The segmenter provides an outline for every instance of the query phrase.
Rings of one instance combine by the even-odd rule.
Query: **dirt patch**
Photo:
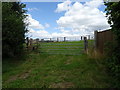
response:
[[[64,62],[66,63],[64,64],[68,64],[67,65],[71,63],[72,61],[72,57],[68,57],[68,60]]]
[[[51,85],[50,84],[50,88],[73,88],[74,86],[74,84],[70,82],[64,82],[62,83],[55,83]]]
[[[17,79],[18,75],[14,75],[16,76],[9,77],[11,78],[4,82],[8,83]]]
[[[30,70],[21,74],[10,77],[11,78],[7,80],[6,83],[9,83],[15,80],[20,79],[25,79],[30,75],[28,74],[32,71]]]
[[[26,72],[25,72],[18,76],[20,79],[25,79],[30,75],[28,74],[32,71],[30,70]]]

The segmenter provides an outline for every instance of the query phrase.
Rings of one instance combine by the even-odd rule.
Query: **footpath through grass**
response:
[[[97,59],[92,59],[88,58],[88,56],[83,54],[81,55],[74,56],[66,55],[45,55],[33,53],[29,53],[31,54],[28,54],[26,59],[21,60],[18,58],[15,60],[3,60],[3,88],[106,88],[111,87],[113,81],[111,77],[110,78],[106,72],[106,69],[103,63],[104,61]]]

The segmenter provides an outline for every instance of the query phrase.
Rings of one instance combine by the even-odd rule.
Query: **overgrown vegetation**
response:
[[[3,58],[6,57],[10,57],[18,55],[20,55],[20,53],[21,53],[23,49],[23,45],[25,37],[25,32],[27,32],[26,25],[24,21],[24,20],[26,17],[25,12],[27,11],[22,8],[25,8],[25,4],[18,2],[3,2],[2,5],[2,52]]]
[[[107,53],[108,57],[107,58],[107,64],[112,76],[115,78],[116,82],[114,87],[120,87],[120,1],[118,2],[108,2],[104,4],[107,6],[105,10],[107,12],[106,14],[108,18],[108,23],[111,25],[112,29],[111,29],[115,35],[115,40],[117,41],[113,43],[113,42],[108,44],[107,47],[108,47],[107,51],[108,49]]]

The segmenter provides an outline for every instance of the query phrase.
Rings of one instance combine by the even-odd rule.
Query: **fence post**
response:
[[[37,45],[36,49],[38,49],[39,42],[39,38],[37,38],[36,41]]]
[[[33,43],[33,39],[31,37],[30,41],[30,45],[31,47]]]
[[[66,41],[66,37],[64,37],[64,43]]]
[[[84,37],[84,49],[86,52],[88,48],[88,44],[87,37]]]
[[[59,38],[57,38],[57,42],[59,42]]]
[[[82,41],[82,37],[81,35],[81,39]]]
[[[95,45],[95,49],[97,49],[97,41],[98,31],[96,31],[98,30],[94,31],[94,35]]]
[[[27,36],[26,40],[26,44],[28,50],[29,42],[29,38]]]

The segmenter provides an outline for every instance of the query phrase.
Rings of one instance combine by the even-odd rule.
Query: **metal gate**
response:
[[[84,41],[72,41],[74,42],[70,41],[72,42],[40,42],[39,45],[39,50],[41,54],[56,54],[71,55],[79,55],[83,53],[84,51]]]

